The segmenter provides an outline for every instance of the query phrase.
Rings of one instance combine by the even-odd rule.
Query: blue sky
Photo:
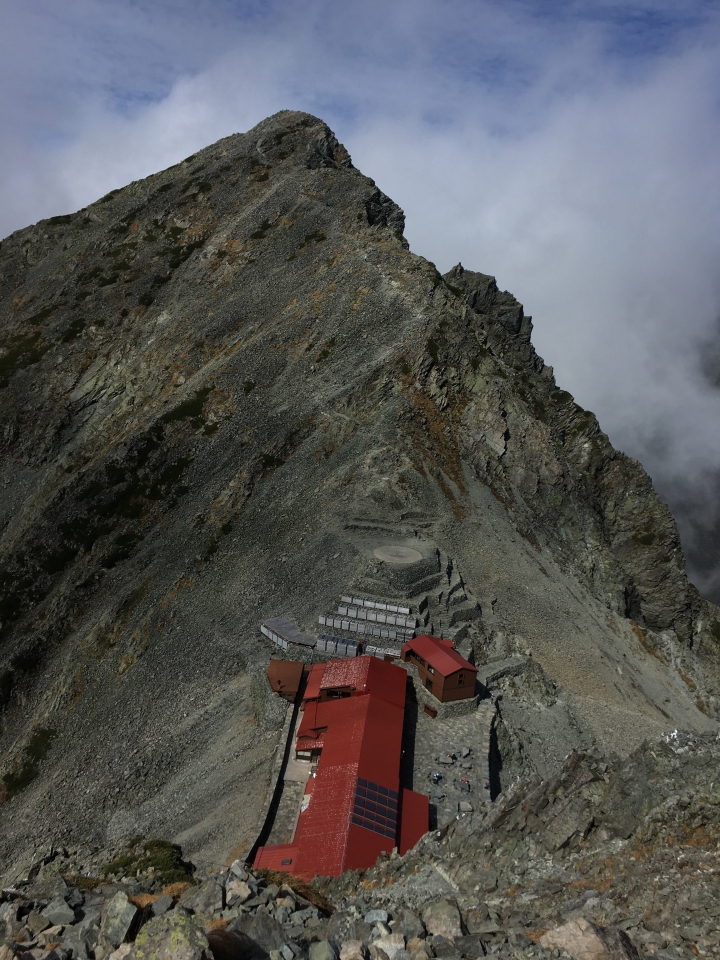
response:
[[[643,462],[680,517],[685,542],[720,518],[720,393],[703,374],[703,358],[720,348],[720,110],[720,2],[505,0],[345,0],[270,0],[260,3],[223,0],[6,0],[0,42],[0,234],[85,205],[111,189],[154,172],[231,132],[244,130],[280,108],[304,109],[324,117],[350,151],[356,164],[405,209],[410,246],[445,270],[455,262],[496,275],[501,286],[515,293],[535,319],[535,343],[564,387],[597,413],[614,443]],[[696,568],[694,577],[706,587],[711,581]]]

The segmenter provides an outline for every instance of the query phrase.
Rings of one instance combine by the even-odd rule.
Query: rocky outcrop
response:
[[[441,831],[433,831],[403,859],[392,853],[358,878],[355,874],[315,883],[335,904],[334,924],[341,924],[343,916],[364,913],[368,908],[384,910],[394,931],[401,928],[401,918],[410,910],[429,917],[439,912],[457,910],[463,929],[452,938],[430,933],[412,948],[437,956],[478,958],[484,955],[543,957],[562,950],[575,958],[656,956],[678,960],[715,952],[718,947],[715,865],[718,793],[714,773],[719,753],[717,739],[674,736],[649,744],[623,761],[574,754],[557,777],[545,781],[521,780],[487,817],[475,814],[462,817]]]

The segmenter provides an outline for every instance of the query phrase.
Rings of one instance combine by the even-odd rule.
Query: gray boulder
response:
[[[310,944],[309,953],[309,960],[338,960],[338,951],[334,943],[330,940],[321,940]]]
[[[233,922],[229,929],[244,934],[259,945],[268,953],[272,950],[280,950],[288,939],[281,925],[268,914],[259,912],[250,914],[242,915]]]
[[[75,916],[74,910],[69,907],[62,896],[56,896],[42,912],[42,916],[46,918],[52,926],[59,925],[66,926],[73,923]]]
[[[407,940],[424,937],[425,933],[425,927],[421,919],[411,910],[405,908],[401,910],[399,917],[399,930]]]
[[[373,942],[370,949],[371,955],[381,956],[385,956],[390,960],[395,960],[398,954],[402,953],[405,948],[405,940],[401,933],[391,933],[380,937]],[[382,951],[382,954],[378,954],[377,951]]]
[[[244,881],[248,879],[249,874],[243,862],[235,859],[230,868],[231,873],[238,879]]]
[[[366,914],[364,919],[367,924],[387,923],[389,918],[387,911],[380,909],[372,909]]]
[[[153,903],[151,908],[154,916],[161,916],[173,907],[173,898],[167,894],[159,896],[158,900]]]
[[[486,953],[481,938],[477,936],[470,935],[456,939],[455,946],[461,956],[469,958],[472,960],[482,960]]]
[[[460,954],[451,940],[439,934],[435,934],[432,938],[431,943],[434,956],[438,958],[444,958],[444,960],[459,960]],[[462,938],[457,937],[459,942]]]
[[[128,960],[214,960],[207,937],[189,916],[173,912],[150,920],[141,930],[128,956]]]
[[[51,924],[47,917],[45,917],[35,909],[30,912],[26,919],[26,925],[34,936],[51,927]]]
[[[130,903],[127,896],[124,892],[120,891],[106,904],[100,926],[101,934],[116,948],[128,938],[134,925],[139,912],[137,907]]]
[[[544,934],[538,943],[547,950],[556,950],[565,951],[577,960],[640,960],[638,952],[628,935],[618,928],[605,927],[591,923],[583,918],[579,918]]]
[[[457,905],[452,901],[446,898],[441,898],[428,904],[423,908],[422,917],[425,926],[430,934],[436,934],[453,941],[458,937],[462,937],[462,921]]]
[[[368,946],[373,932],[373,926],[360,919],[353,918],[347,911],[336,911],[331,917],[327,926],[327,936],[335,942],[359,941]]]
[[[190,912],[204,917],[208,917],[222,910],[224,905],[224,888],[214,879],[208,879],[199,886],[190,888],[183,893],[180,898],[180,905]]]
[[[219,930],[210,930],[206,935],[215,960],[224,960],[242,958],[242,960],[268,960],[268,954],[260,945],[239,931]],[[275,960],[282,956],[279,951],[274,951]]]

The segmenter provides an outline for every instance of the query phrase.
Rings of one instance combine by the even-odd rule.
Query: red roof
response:
[[[301,683],[303,671],[303,663],[297,662],[271,659],[268,667],[267,674],[272,690],[283,695],[295,697]]]
[[[326,666],[326,664],[317,664],[311,667],[302,701],[313,700],[317,700],[320,695],[321,683]]]
[[[407,673],[402,668],[371,656],[361,656],[356,658],[331,661],[326,664],[320,687],[321,690],[353,687],[357,695],[365,695],[370,693],[375,696],[404,707]]]
[[[375,658],[357,658],[368,662],[350,671],[344,661],[332,661],[326,666],[333,669],[335,678],[358,677],[365,694],[319,703],[307,704],[298,738],[326,728],[322,736],[323,749],[319,761],[309,806],[300,814],[291,852],[292,865],[278,865],[274,847],[261,847],[255,861],[257,867],[273,863],[275,869],[282,869],[309,879],[316,875],[336,876],[348,869],[362,869],[371,866],[382,852],[392,849],[405,834],[398,820],[400,801],[399,775],[405,699],[406,675],[403,669]],[[415,839],[428,829],[427,817],[416,802],[410,832]]]
[[[471,664],[457,652],[451,642],[427,635],[421,635],[405,643],[401,648],[402,652],[414,651],[443,676],[447,677],[462,669],[477,674],[477,668]]]
[[[280,870],[293,873],[295,872],[295,861],[297,854],[297,848],[295,844],[278,844],[260,848],[254,862],[254,866],[258,869]]]
[[[323,722],[322,708],[327,705],[314,701],[306,703],[298,730],[296,749],[318,749],[323,747],[323,733],[328,721]]]
[[[365,692],[371,657],[366,655],[358,657],[331,661],[327,663],[321,684],[321,689],[345,687],[351,687]]]
[[[420,838],[427,832],[429,820],[429,800],[427,796],[403,788],[402,795],[402,814],[399,852],[402,856],[415,845]]]

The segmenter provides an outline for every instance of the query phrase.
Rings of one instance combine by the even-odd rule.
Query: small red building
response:
[[[284,699],[294,702],[302,682],[303,672],[303,664],[299,662],[271,659],[267,671],[268,680],[272,690]]]
[[[400,787],[399,778],[407,673],[401,668],[373,657],[365,656],[313,666],[304,695],[304,711],[297,734],[296,755],[299,759],[317,759],[315,775],[309,779],[292,843],[260,847],[254,861],[255,867],[284,871],[309,879],[316,875],[336,876],[349,869],[365,869],[373,865],[380,854],[397,846],[402,855],[428,830],[428,797]]]
[[[477,675],[477,668],[471,664],[456,651],[452,642],[427,635],[421,635],[405,643],[401,648],[401,659],[416,665],[422,685],[441,702],[446,702],[469,698],[474,695]]]

